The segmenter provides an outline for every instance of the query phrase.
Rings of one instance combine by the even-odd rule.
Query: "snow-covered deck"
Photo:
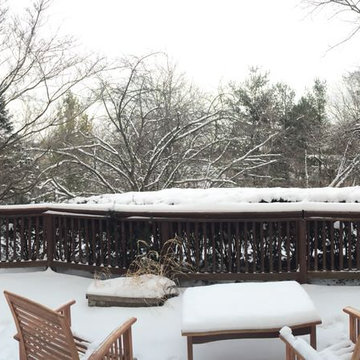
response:
[[[0,290],[5,289],[28,297],[54,308],[71,299],[75,299],[77,303],[72,307],[73,329],[76,333],[85,335],[90,339],[99,340],[130,316],[136,316],[138,320],[133,329],[134,355],[140,360],[186,360],[186,339],[181,336],[181,312],[183,295],[168,300],[163,307],[147,308],[106,308],[88,307],[85,293],[92,279],[72,275],[58,274],[51,271],[11,272],[0,270]],[[318,326],[318,348],[320,349],[346,338],[348,329],[346,316],[342,312],[343,306],[350,305],[360,308],[360,286],[334,286],[302,285],[315,304],[323,321],[322,325]],[[239,359],[239,354],[246,360],[257,360],[264,359],[265,353],[268,360],[275,360],[284,359],[284,345],[279,339],[245,339],[243,340],[230,340],[199,345],[194,350],[194,359],[199,360],[213,360],[221,358],[229,360]],[[18,360],[18,352],[17,343],[13,338],[15,326],[4,297],[0,295],[0,337],[1,341],[0,360]]]

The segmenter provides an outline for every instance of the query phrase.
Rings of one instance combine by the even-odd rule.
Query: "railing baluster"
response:
[[[331,255],[330,259],[331,263],[331,271],[334,271],[335,267],[335,251],[334,234],[334,222],[330,221],[332,222],[329,222],[330,234],[330,239]]]
[[[287,272],[289,272],[291,271],[291,267],[290,250],[290,224],[288,220],[286,223],[286,249],[287,267]]]
[[[77,224],[78,242],[78,256],[76,260],[76,263],[82,263],[83,254],[82,249],[82,238],[83,230],[81,224],[81,219],[79,216],[77,220]]]
[[[236,272],[239,273],[240,273],[240,269],[241,251],[241,247],[239,233],[239,222],[237,221],[235,225],[235,240],[236,258]]]
[[[224,244],[223,227],[223,223],[222,222],[218,222],[219,232],[219,243],[220,261],[220,268],[219,272],[223,272],[224,270],[224,254],[225,248]]]
[[[343,223],[344,222],[340,221],[339,236],[339,269],[341,272],[344,268],[343,263],[343,228]]]
[[[252,222],[252,242],[253,260],[253,273],[256,273],[257,271],[257,259],[258,253],[257,249],[256,232],[256,223],[254,222]]]
[[[281,232],[282,227],[281,222],[279,222],[277,223],[278,227],[277,231],[278,241],[278,271],[279,273],[282,272],[282,230]]]
[[[327,267],[327,248],[325,230],[325,221],[322,221],[321,225],[322,225],[321,233],[322,243],[322,249],[323,253],[322,256],[323,262],[322,267],[322,271],[326,271]]]
[[[215,273],[216,271],[216,254],[215,237],[215,225],[213,221],[211,224],[211,234],[212,252],[212,272]]]
[[[99,238],[98,236],[99,241],[99,245],[100,261],[100,265],[103,266],[104,266],[104,249],[105,245],[103,240],[103,222],[100,218],[100,220],[98,220],[99,226]]]
[[[360,222],[356,222],[356,267],[358,271],[360,268]]]
[[[7,216],[6,221],[6,246],[5,251],[6,257],[6,261],[9,261],[9,219]]]
[[[315,221],[314,226],[314,270],[317,271],[318,271],[318,221]]]
[[[347,246],[348,252],[348,268],[351,272],[352,268],[352,223],[348,222],[347,223],[347,236],[348,242]]]
[[[200,260],[199,243],[199,236],[198,232],[199,226],[198,228],[198,224],[196,221],[194,228],[194,235],[195,249],[195,253],[196,265],[197,271],[200,271]]]
[[[112,234],[110,230],[110,222],[108,218],[106,220],[106,230],[105,235],[106,233],[107,251],[107,259],[106,264],[107,266],[111,266],[112,261],[111,260],[111,240],[113,240],[113,238]]]
[[[27,247],[28,249],[28,259],[31,260],[32,258],[32,224],[31,217],[29,217],[28,220],[28,233],[27,242],[25,238],[24,241],[24,251]],[[37,259],[36,246],[35,244],[35,251],[34,258]],[[36,237],[36,234],[35,235]]]
[[[125,269],[126,269],[127,265],[126,244],[126,235],[125,222],[123,221],[121,221],[121,244],[122,262],[122,268]]]
[[[264,273],[265,271],[265,247],[264,234],[264,230],[263,228],[264,224],[262,221],[260,224],[259,222],[260,230],[260,234],[259,232],[260,240],[260,250],[261,262],[260,260],[261,266],[261,270],[260,268],[261,273]]]
[[[91,222],[91,241],[92,239],[91,245],[92,257],[91,261],[91,265],[96,265],[96,228],[95,219],[92,219]]]
[[[233,272],[233,250],[233,240],[231,228],[231,224],[229,221],[227,224],[227,229],[228,247],[228,267],[227,272]]]
[[[248,229],[247,222],[244,222],[244,248],[245,258],[244,256],[245,262],[245,273],[247,273],[249,272],[248,259]]]
[[[269,224],[269,269],[270,273],[273,273],[273,222],[270,221]]]
[[[203,243],[203,247],[204,265],[204,270],[207,271],[208,271],[208,252],[207,245],[208,241],[207,234],[207,223],[203,222],[202,225]]]

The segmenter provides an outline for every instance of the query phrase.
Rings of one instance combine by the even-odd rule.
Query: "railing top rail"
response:
[[[108,217],[104,214],[100,214],[84,213],[80,213],[68,212],[60,211],[48,210],[43,213],[44,215],[63,216],[69,217],[88,218],[95,218],[97,219],[101,218],[106,218]]]
[[[307,220],[317,219],[322,220],[349,220],[360,221],[360,211],[356,212],[357,211],[349,211],[345,212],[333,211],[304,211],[304,219]]]
[[[0,206],[0,216],[33,216],[45,213],[50,211],[69,216],[80,216],[91,215],[100,217],[104,216],[108,217],[113,216],[117,218],[151,218],[159,220],[189,219],[193,220],[197,219],[218,220],[232,219],[257,220],[270,220],[283,219],[289,220],[318,218],[329,219],[344,219],[348,220],[353,219],[356,221],[360,220],[360,204],[356,203],[349,204],[343,203],[284,203],[268,204],[257,203],[259,204],[243,204],[243,206],[228,209],[222,207],[214,206],[207,208],[184,209],[170,206],[161,208],[141,206],[125,206],[112,208],[104,205],[98,206],[94,205],[76,204],[41,204],[4,206]]]
[[[104,217],[112,216],[118,218],[133,220],[136,218],[140,219],[169,220],[179,219],[186,220],[205,219],[209,221],[214,220],[234,220],[238,219],[257,220],[271,220],[281,219],[294,220],[303,218],[303,211],[265,212],[224,212],[208,211],[210,212],[184,211],[179,212],[171,211],[117,211],[101,210],[78,208],[37,207],[33,208],[17,207],[1,208],[0,206],[0,216],[9,216],[43,214],[62,216],[70,216],[79,217],[83,216]]]

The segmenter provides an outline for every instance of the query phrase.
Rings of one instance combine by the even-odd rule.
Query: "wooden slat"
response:
[[[120,239],[119,235],[120,231],[119,223],[116,221],[114,221],[114,233],[115,251],[114,262],[116,267],[121,267],[120,244]]]
[[[196,222],[194,226],[194,233],[195,251],[195,265],[199,272],[200,266],[200,257],[199,240],[199,226],[197,222]]]
[[[110,230],[110,223],[109,219],[106,219],[106,235],[107,253],[106,262],[105,262],[107,266],[111,266],[112,261],[111,260],[111,240],[113,239],[112,234]]]
[[[352,230],[352,225],[350,222],[346,222],[347,232],[347,245],[348,255],[347,259],[348,265],[348,269],[351,271],[353,269],[352,262],[352,233],[351,228]]]
[[[102,220],[98,220],[99,228],[98,245],[100,256],[100,265],[103,266],[104,266],[104,249],[105,245],[103,237],[103,222]]]
[[[339,238],[339,270],[343,270],[344,269],[343,262],[343,249],[344,251],[343,244],[343,222],[341,221],[340,220]]]
[[[291,266],[290,249],[290,222],[286,222],[286,260],[287,272],[290,272],[291,270]]]
[[[204,260],[204,265],[205,271],[208,271],[208,239],[207,232],[208,224],[206,223],[202,223],[203,244]]]
[[[357,270],[360,270],[360,222],[356,222],[356,266]]]
[[[126,237],[125,222],[123,221],[121,221],[121,244],[122,262],[122,268],[125,269],[126,269],[127,265],[126,254]]]
[[[239,273],[240,271],[241,250],[240,238],[239,223],[240,222],[236,222],[235,227],[235,240],[236,258],[236,272]]]
[[[38,259],[40,258],[40,243],[39,239],[40,229],[40,220],[39,216],[36,216],[35,219],[34,229],[35,233],[35,258]],[[31,236],[31,227],[30,229],[30,238]],[[30,218],[30,224],[31,222],[31,216]]]
[[[89,228],[89,224],[90,220],[88,219],[84,219],[85,235],[85,245],[86,257],[86,261],[84,262],[88,263],[89,262],[90,252],[90,243]]]
[[[92,255],[91,264],[96,265],[96,258],[97,254],[96,249],[96,225],[95,223],[96,219],[91,219],[91,251]]]
[[[281,222],[279,222],[277,223],[278,227],[277,235],[278,237],[278,272],[281,273],[282,271],[282,226]]]
[[[65,261],[69,261],[70,257],[69,245],[68,234],[68,218],[66,217],[64,217],[63,220],[64,231],[63,242],[65,254]]]
[[[82,248],[83,244],[82,237],[84,229],[83,229],[80,218],[78,218],[77,221],[77,225],[78,241],[78,257],[76,261],[74,262],[78,263],[82,263],[83,257],[83,250]]]
[[[269,269],[270,273],[273,273],[273,248],[274,250],[273,243],[273,222],[269,222],[268,224],[269,228]]]
[[[228,272],[233,272],[233,248],[232,250],[233,240],[232,236],[233,232],[231,230],[231,224],[229,221],[227,224],[227,229],[228,247],[228,269],[225,270]]]
[[[244,222],[244,242],[245,256],[244,261],[245,259],[245,273],[247,273],[249,272],[248,255],[248,223],[246,222]]]
[[[318,269],[318,221],[315,221],[314,224],[314,271],[317,271]]]
[[[211,224],[211,234],[212,252],[212,272],[215,273],[216,271],[216,253],[215,236],[215,225],[213,221]]]
[[[256,223],[254,222],[252,222],[252,242],[253,260],[253,273],[256,273],[257,271],[257,256],[258,258],[257,250],[256,227]]]
[[[222,222],[218,222],[217,225],[218,225],[219,243],[220,262],[220,267],[219,272],[224,272],[224,256],[225,248],[224,243],[223,228],[223,224]]]
[[[327,270],[327,253],[325,229],[325,221],[322,221],[321,224],[321,230],[322,248],[323,253],[322,255],[322,259],[323,261],[322,266],[322,270],[325,271]]]
[[[6,261],[9,261],[9,219],[7,216],[6,221],[6,232],[5,236],[6,248],[5,246]]]
[[[330,221],[332,222],[329,222],[330,234],[330,243],[331,253],[330,257],[331,265],[331,271],[334,271],[335,269],[335,248],[334,231],[334,222]]]
[[[33,219],[30,215],[27,219],[27,239],[25,239],[26,245],[27,243],[28,255],[28,256],[29,261],[32,257],[33,242],[32,239],[32,225]]]
[[[69,258],[71,262],[75,262],[75,258],[76,246],[75,241],[76,241],[75,222],[75,221],[74,217],[71,217],[70,222],[70,254]]]

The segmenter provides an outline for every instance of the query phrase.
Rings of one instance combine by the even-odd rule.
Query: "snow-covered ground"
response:
[[[108,308],[88,307],[85,293],[93,279],[72,275],[60,274],[51,271],[11,272],[3,270],[0,273],[0,289],[14,292],[33,299],[53,308],[71,299],[75,299],[77,303],[72,307],[73,329],[76,333],[81,334],[91,339],[98,340],[102,339],[114,328],[133,315],[138,319],[133,328],[133,339],[135,356],[140,360],[186,360],[186,341],[181,335],[181,313],[182,295],[168,300],[163,307],[141,308]],[[318,327],[318,345],[320,349],[346,338],[348,329],[346,316],[341,309],[347,305],[360,308],[360,286],[346,286],[304,285],[304,289],[309,294],[322,318],[323,324]],[[217,359],[238,360],[239,358],[249,360],[275,360],[284,359],[284,345],[279,339],[252,339],[250,340],[232,340],[216,342],[194,346],[194,359],[199,360],[213,360]],[[0,360],[18,360],[18,352],[17,343],[13,338],[15,331],[14,323],[4,297],[0,296]],[[259,302],[267,299],[258,299]]]

